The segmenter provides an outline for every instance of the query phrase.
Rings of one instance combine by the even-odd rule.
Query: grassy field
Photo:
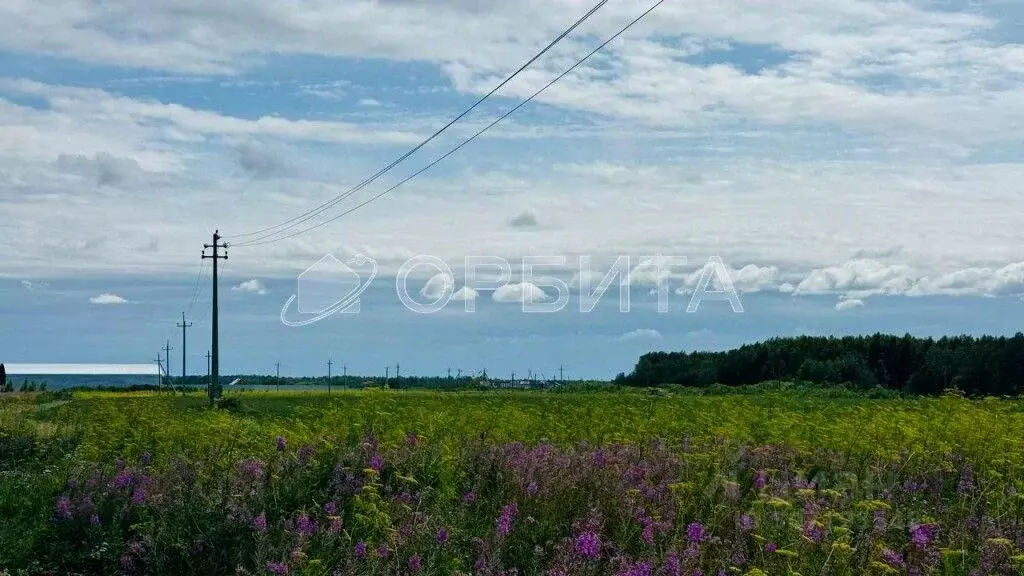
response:
[[[0,396],[0,568],[16,573],[149,574],[619,574],[641,576],[688,574],[1018,574],[1024,542],[1024,402],[1018,400],[943,398],[871,399],[853,394],[777,386],[736,394],[617,392],[568,393],[422,392],[248,393],[234,410],[208,410],[203,398],[146,394],[79,393],[69,402],[23,395]]]

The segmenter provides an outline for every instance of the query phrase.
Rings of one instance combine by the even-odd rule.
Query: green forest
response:
[[[701,387],[716,384],[731,386],[751,385],[770,380],[794,380],[828,384],[845,384],[866,389],[880,387],[909,393],[932,394],[954,388],[970,395],[1017,395],[1024,387],[1024,334],[1018,333],[1012,337],[972,336],[945,337],[938,339],[878,334],[869,336],[776,338],[727,351],[715,352],[654,352],[641,357],[632,373],[618,375],[616,383],[637,386],[659,386],[672,384]]]

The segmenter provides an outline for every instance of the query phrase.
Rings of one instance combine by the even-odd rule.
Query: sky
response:
[[[309,222],[318,227],[293,238],[246,246],[251,233],[280,224],[345,193],[466,109],[592,7],[584,0],[437,0],[269,1],[15,0],[0,7],[0,228],[0,362],[148,362],[166,342],[181,347],[180,313],[187,312],[190,372],[203,370],[210,339],[210,262],[199,255],[218,228],[231,246],[220,279],[222,372],[270,372],[279,360],[284,374],[326,373],[326,360],[371,375],[400,364],[403,373],[533,373],[605,378],[630,369],[640,354],[653,350],[721,349],[776,335],[888,332],[919,334],[1013,334],[1024,326],[1024,219],[1019,207],[1024,176],[1024,2],[1017,0],[872,1],[669,0],[591,59],[473,142],[413,179],[364,206],[530,96],[652,5],[640,0],[614,0],[459,123],[388,173]],[[580,312],[580,297],[621,258],[628,258],[629,312],[618,310],[619,279],[590,312]],[[720,290],[731,284],[742,301],[742,314],[722,299],[685,310],[705,277]],[[447,305],[430,314],[411,312],[396,293],[396,279],[408,272],[406,293],[423,302],[442,296]],[[468,257],[506,259],[509,273],[500,283],[466,265]],[[305,271],[329,254],[336,264],[314,288]],[[347,296],[359,304],[359,313],[315,314]],[[523,300],[566,305],[558,313],[524,313]],[[409,266],[418,256],[447,267]],[[667,312],[658,311],[659,290],[672,304]],[[179,349],[171,353],[171,371],[180,371]]]

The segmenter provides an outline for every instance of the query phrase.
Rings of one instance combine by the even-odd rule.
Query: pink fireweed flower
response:
[[[300,536],[311,536],[315,534],[317,530],[316,523],[308,515],[302,514],[297,521],[297,531]]]
[[[497,534],[503,537],[508,535],[511,531],[514,520],[518,512],[517,504],[513,503],[504,506],[500,515],[496,522],[497,526]]]
[[[698,522],[693,522],[687,526],[687,537],[690,542],[697,543],[704,541],[708,535],[704,526]]]
[[[593,532],[585,532],[578,535],[575,540],[575,551],[577,555],[583,558],[591,560],[595,560],[600,557],[601,549],[601,542],[599,536]]]

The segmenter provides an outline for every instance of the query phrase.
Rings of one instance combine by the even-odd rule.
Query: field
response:
[[[696,574],[1017,574],[1024,557],[1024,402],[1013,399],[879,398],[777,385],[745,393],[642,392],[421,392],[249,393],[231,410],[208,410],[202,397],[149,394],[77,393],[70,402],[26,395],[0,395],[0,572],[69,574],[443,574],[522,575],[619,574],[637,576]]]

